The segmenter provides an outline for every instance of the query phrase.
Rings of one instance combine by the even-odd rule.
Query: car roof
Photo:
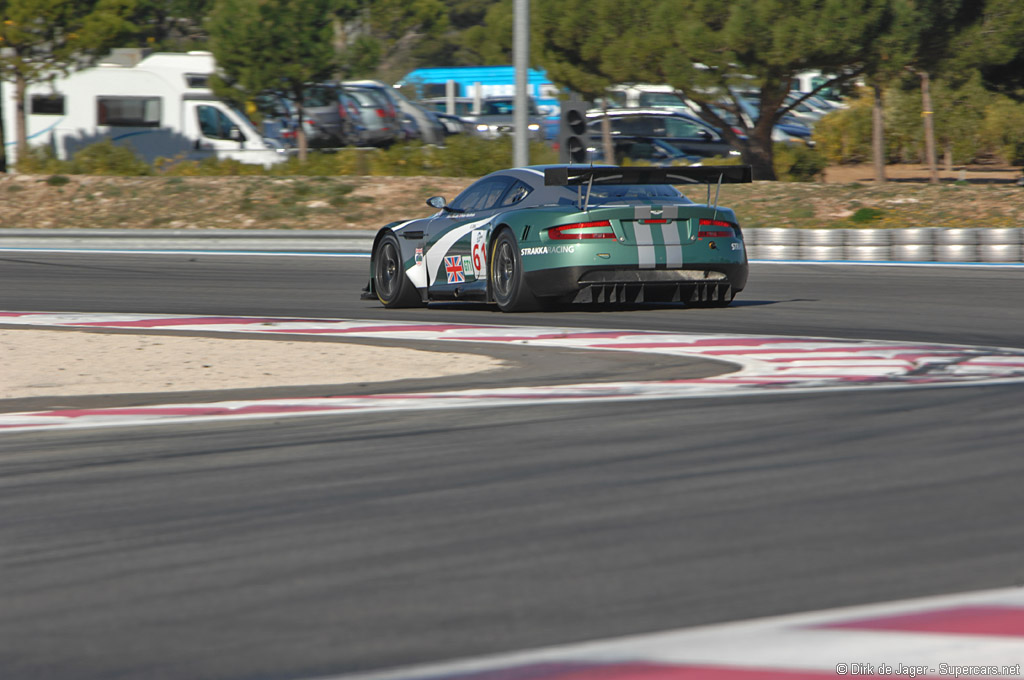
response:
[[[649,116],[672,117],[683,118],[703,122],[699,117],[674,109],[658,107],[649,107],[641,108],[618,108],[605,110],[601,109],[591,109],[587,111],[587,118],[597,118],[606,115],[611,117],[634,116]]]

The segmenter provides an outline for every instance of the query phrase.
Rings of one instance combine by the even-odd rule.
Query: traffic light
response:
[[[586,112],[590,106],[589,102],[575,101],[566,101],[561,104],[558,139],[559,147],[559,159],[561,163],[586,163],[588,141]]]

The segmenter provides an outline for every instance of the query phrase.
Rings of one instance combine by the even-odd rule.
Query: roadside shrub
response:
[[[275,176],[318,176],[363,175],[415,176],[430,175],[465,177],[479,176],[512,165],[512,138],[489,140],[467,135],[457,135],[447,138],[445,146],[425,145],[419,142],[395,144],[386,149],[347,148],[326,150],[310,150],[306,162],[301,162],[295,157],[269,168],[228,159],[220,160],[210,157],[200,161],[188,160],[184,153],[171,158],[159,158],[150,166],[130,149],[104,141],[86,147],[69,162],[58,161],[50,149],[42,147],[35,149],[17,165],[20,172],[37,174],[163,175],[171,177],[256,175]],[[530,163],[536,165],[557,163],[557,153],[546,143],[530,143]]]
[[[984,146],[1007,163],[1013,165],[1024,165],[1024,103],[1018,103],[1006,97],[1000,97],[986,107],[980,133],[981,140]]]
[[[773,164],[777,178],[782,181],[808,182],[816,180],[821,176],[828,164],[824,155],[815,148],[809,147],[803,144],[775,144],[773,148]]]
[[[859,163],[871,161],[872,110],[873,100],[869,90],[866,95],[852,100],[847,108],[827,114],[815,124],[813,138],[819,152],[829,164]]]
[[[924,139],[920,89],[905,90],[898,88],[888,88],[884,95],[885,141],[886,163],[919,163],[924,161]]]
[[[135,152],[131,147],[118,145],[109,140],[104,140],[87,146],[73,155],[70,166],[70,172],[74,174],[108,175],[125,176],[149,175],[153,173],[152,167]]]
[[[884,211],[874,208],[863,207],[858,209],[849,219],[852,222],[856,224],[865,224],[875,222],[881,219],[884,215]]]
[[[443,166],[443,152],[440,147],[432,146],[426,146],[419,142],[411,142],[404,144],[395,144],[384,150],[374,159],[373,168],[373,174],[397,176],[432,175],[442,174]]]
[[[932,94],[937,154],[952,164],[964,164],[971,163],[989,154],[981,140],[980,132],[985,114],[985,104],[998,96],[985,91],[981,83],[980,74],[975,73],[973,77],[955,89],[942,81],[937,81],[932,89]]]
[[[69,163],[58,160],[52,147],[45,145],[30,148],[28,154],[23,157],[19,157],[15,165],[18,172],[29,174],[66,174],[71,172]]]

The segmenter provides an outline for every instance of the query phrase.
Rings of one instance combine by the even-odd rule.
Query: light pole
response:
[[[514,61],[515,80],[513,162],[516,167],[529,166],[529,105],[528,82],[529,52],[529,0],[515,0],[514,11],[513,57]]]

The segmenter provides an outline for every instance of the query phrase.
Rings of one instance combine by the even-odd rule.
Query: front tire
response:
[[[423,306],[423,302],[419,292],[412,284],[405,272],[399,241],[393,233],[388,233],[379,242],[373,254],[373,276],[374,288],[377,298],[385,307],[392,308]]]
[[[499,233],[495,241],[490,260],[490,275],[492,296],[502,312],[517,312],[538,310],[541,304],[529,289],[524,279],[521,256],[517,241],[511,231],[506,228]]]

